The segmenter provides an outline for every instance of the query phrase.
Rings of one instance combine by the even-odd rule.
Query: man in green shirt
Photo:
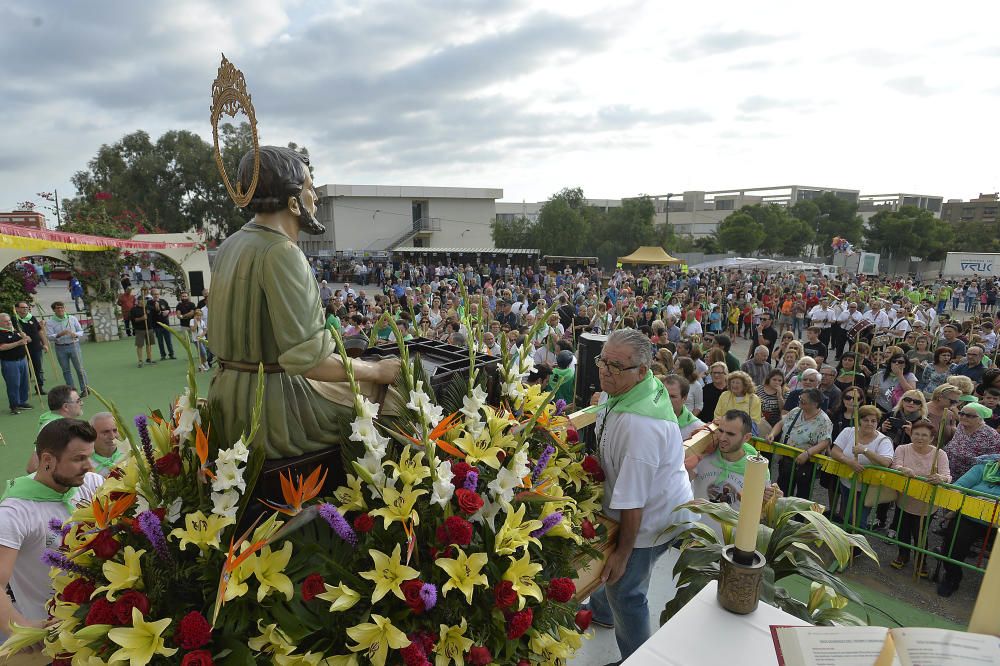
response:
[[[83,400],[72,386],[63,384],[52,388],[47,395],[48,410],[40,415],[38,431],[40,432],[43,427],[49,423],[64,418],[70,418],[79,419],[83,412]],[[29,474],[35,472],[38,466],[38,455],[33,451],[26,469]]]

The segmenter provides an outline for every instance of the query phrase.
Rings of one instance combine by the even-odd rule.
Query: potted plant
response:
[[[765,503],[757,538],[757,549],[767,557],[760,600],[813,624],[867,625],[866,621],[844,610],[848,601],[863,603],[859,596],[825,568],[825,559],[831,557],[842,567],[848,563],[856,549],[877,562],[877,556],[864,536],[847,533],[823,515],[824,507],[806,499],[792,497],[774,498]],[[721,526],[722,538],[714,528],[702,523],[690,524],[676,534],[681,543],[681,553],[673,570],[677,580],[676,594],[666,605],[660,617],[661,624],[665,623],[712,580],[718,580],[723,547],[733,542],[738,513],[728,504],[696,500],[680,507],[715,520]],[[808,603],[794,598],[779,583],[791,575],[799,575],[813,583]]]

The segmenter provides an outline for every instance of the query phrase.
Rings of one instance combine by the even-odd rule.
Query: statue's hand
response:
[[[373,381],[377,383],[386,385],[394,383],[400,371],[401,361],[398,357],[381,359],[375,365],[375,374]]]

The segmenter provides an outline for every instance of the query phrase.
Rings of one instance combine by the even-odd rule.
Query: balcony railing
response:
[[[441,231],[441,219],[433,217],[423,217],[413,222],[413,232],[426,232]]]

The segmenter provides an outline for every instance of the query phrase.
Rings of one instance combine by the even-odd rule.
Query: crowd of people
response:
[[[527,341],[536,367],[529,379],[564,389],[561,398],[573,402],[564,377],[554,382],[551,374],[573,369],[579,335],[629,329],[640,332],[652,346],[651,372],[669,389],[683,436],[736,411],[747,414],[748,432],[802,450],[797,457],[779,456],[775,468],[778,490],[805,498],[825,490],[835,519],[916,545],[919,523],[930,507],[909,498],[880,502],[860,484],[818,473],[811,459],[820,453],[831,456],[858,470],[873,464],[934,482],[946,482],[995,495],[1000,493],[997,463],[1000,458],[1000,369],[997,365],[997,282],[992,278],[919,282],[909,278],[845,276],[833,280],[817,275],[719,269],[687,274],[662,267],[636,271],[552,270],[497,266],[403,264],[380,273],[382,288],[371,296],[346,284],[338,289],[321,282],[328,324],[346,335],[393,339],[391,327],[378,321],[389,312],[406,338],[420,336],[466,346],[469,322],[482,322],[481,352],[499,356],[503,345],[514,356]],[[964,519],[942,533],[941,552],[961,561],[988,536],[985,523]],[[961,567],[947,562],[937,590],[943,597],[952,594],[961,580]],[[712,485],[712,498],[735,496],[739,491],[724,483]],[[910,549],[901,546],[892,567],[908,566]],[[747,354],[737,358],[734,341],[747,341]]]

